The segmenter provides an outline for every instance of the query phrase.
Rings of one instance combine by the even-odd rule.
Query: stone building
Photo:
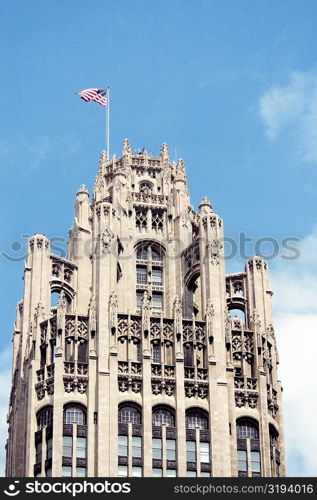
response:
[[[13,339],[12,387],[8,417],[8,430],[6,476],[71,476],[75,477],[158,476],[232,477],[239,476],[285,476],[281,386],[277,376],[278,357],[272,317],[272,292],[269,284],[267,263],[258,256],[250,258],[241,273],[224,274],[223,220],[214,212],[207,198],[203,199],[197,213],[191,206],[183,161],[170,162],[166,144],[162,145],[159,157],[150,157],[145,150],[132,154],[129,142],[125,139],[121,158],[108,161],[105,153],[101,153],[92,201],[84,185],[77,191],[74,221],[69,233],[68,256],[63,258],[50,252],[50,242],[44,235],[36,234],[29,241],[25,266],[23,299],[18,303]]]

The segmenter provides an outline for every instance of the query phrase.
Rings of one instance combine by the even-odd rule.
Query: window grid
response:
[[[86,458],[87,440],[85,437],[77,437],[76,450],[76,458]]]
[[[72,477],[72,467],[70,466],[63,466],[62,469],[62,477]]]
[[[163,297],[162,293],[158,292],[153,292],[152,295],[152,310],[155,312],[161,312],[163,308]]]
[[[38,426],[39,430],[46,426],[51,426],[53,423],[53,409],[51,408],[47,408],[43,410],[42,410],[39,415],[38,418]]]
[[[157,363],[160,364],[161,362],[161,348],[160,344],[153,344],[152,342],[152,359],[153,363]]]
[[[125,424],[130,422],[134,424],[141,424],[141,417],[139,411],[135,408],[126,406],[119,410],[119,423]]]
[[[186,444],[186,454],[187,462],[196,462],[196,442],[194,441],[187,441]]]
[[[143,266],[137,266],[137,284],[144,284],[146,285],[148,281],[147,276],[147,268]]]
[[[186,428],[189,429],[194,429],[196,428],[204,430],[208,429],[208,421],[207,419],[202,413],[198,412],[189,412],[186,416]]]
[[[172,440],[168,439],[166,441],[166,454],[167,460],[176,460],[176,440]]]
[[[40,464],[42,461],[42,444],[41,442],[36,444],[36,464]]]
[[[253,439],[257,439],[259,438],[258,429],[256,424],[248,421],[242,421],[237,424],[237,438],[240,439],[244,439],[248,438]]]
[[[154,438],[152,440],[152,455],[153,459],[162,459],[162,439]]]
[[[210,463],[210,456],[209,443],[207,442],[200,442],[200,462],[203,463]]]
[[[132,457],[135,458],[142,458],[142,438],[140,437],[133,436],[132,439]]]
[[[160,268],[152,268],[151,279],[153,285],[158,286],[162,286],[163,284],[163,270]]]
[[[118,438],[118,455],[123,457],[127,457],[128,455],[128,436],[124,435],[119,435]]]
[[[85,413],[83,409],[78,407],[68,407],[64,412],[64,423],[68,424],[72,424],[85,425],[86,423]]]
[[[152,422],[153,426],[157,426],[162,427],[160,426],[165,425],[168,427],[175,427],[175,422],[173,414],[168,410],[166,409],[159,409],[154,412],[152,418]]]
[[[63,436],[63,457],[65,457],[72,458],[72,454],[73,440],[71,436]]]
[[[47,459],[52,458],[52,439],[48,439],[47,442]]]

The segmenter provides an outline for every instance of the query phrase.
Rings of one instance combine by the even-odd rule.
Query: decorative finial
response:
[[[126,138],[124,141],[123,145],[122,156],[130,155],[131,153],[131,147],[128,139]]]
[[[108,161],[107,152],[108,151],[102,150],[99,156],[99,165],[103,164],[101,163],[106,163]]]
[[[204,196],[199,206],[200,213],[207,214],[212,212],[212,206],[207,196]]]
[[[179,159],[177,163],[176,176],[176,180],[181,180],[185,182],[186,182],[186,176],[185,167],[183,159]]]
[[[163,163],[167,163],[169,158],[168,147],[166,143],[163,143],[161,146],[160,154],[161,160],[162,158]]]

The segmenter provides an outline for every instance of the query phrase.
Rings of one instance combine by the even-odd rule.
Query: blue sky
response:
[[[317,138],[317,37],[316,33],[317,3],[313,0],[189,0],[81,1],[13,0],[0,5],[1,96],[0,153],[2,212],[0,259],[2,281],[1,292],[1,403],[3,416],[6,405],[10,342],[16,301],[21,297],[23,264],[3,258],[3,252],[16,257],[23,255],[26,238],[21,236],[41,232],[51,237],[65,237],[72,222],[74,195],[80,184],[92,187],[100,150],[104,147],[105,110],[94,103],[85,104],[73,93],[87,87],[111,86],[111,152],[120,155],[123,139],[129,137],[133,150],[145,147],[154,154],[158,154],[162,142],[168,142],[170,155],[184,158],[195,208],[204,194],[208,195],[216,212],[225,218],[225,235],[236,238],[240,230],[254,238],[269,236],[279,240],[290,236],[300,239],[301,259],[294,263],[280,259],[271,262],[272,280],[275,287],[277,324],[280,329],[281,371],[285,387],[286,410],[290,408],[297,416],[287,417],[289,475],[316,475],[317,442],[304,436],[293,437],[300,425],[316,434],[310,414],[316,407],[313,385],[308,385],[308,392],[301,404],[307,410],[299,412],[297,382],[287,383],[294,363],[307,366],[307,346],[316,341],[313,333],[317,312],[315,304],[317,239],[316,234]],[[293,332],[293,346],[297,341],[294,325],[306,325],[304,347],[299,357],[297,348],[290,357],[288,335]],[[236,259],[227,266],[231,270],[243,265]],[[14,246],[13,241],[22,244],[21,252]],[[313,371],[306,376],[316,377]]]

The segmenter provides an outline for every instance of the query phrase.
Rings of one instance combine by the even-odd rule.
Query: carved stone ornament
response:
[[[116,327],[117,322],[118,304],[118,300],[117,296],[114,291],[112,291],[109,298],[109,302],[108,304],[109,310],[109,314],[110,328]]]
[[[95,294],[93,293],[92,292],[89,304],[89,314],[90,330],[92,331],[96,331],[96,303]]]
[[[220,252],[223,246],[221,242],[218,238],[214,238],[210,242],[209,241],[208,248],[210,252],[210,260],[213,265],[221,263],[220,262],[220,256],[221,258]]]
[[[101,236],[102,248],[102,252],[103,254],[107,254],[110,253],[111,245],[113,238],[114,240],[114,235],[110,228],[108,226],[104,231]]]

